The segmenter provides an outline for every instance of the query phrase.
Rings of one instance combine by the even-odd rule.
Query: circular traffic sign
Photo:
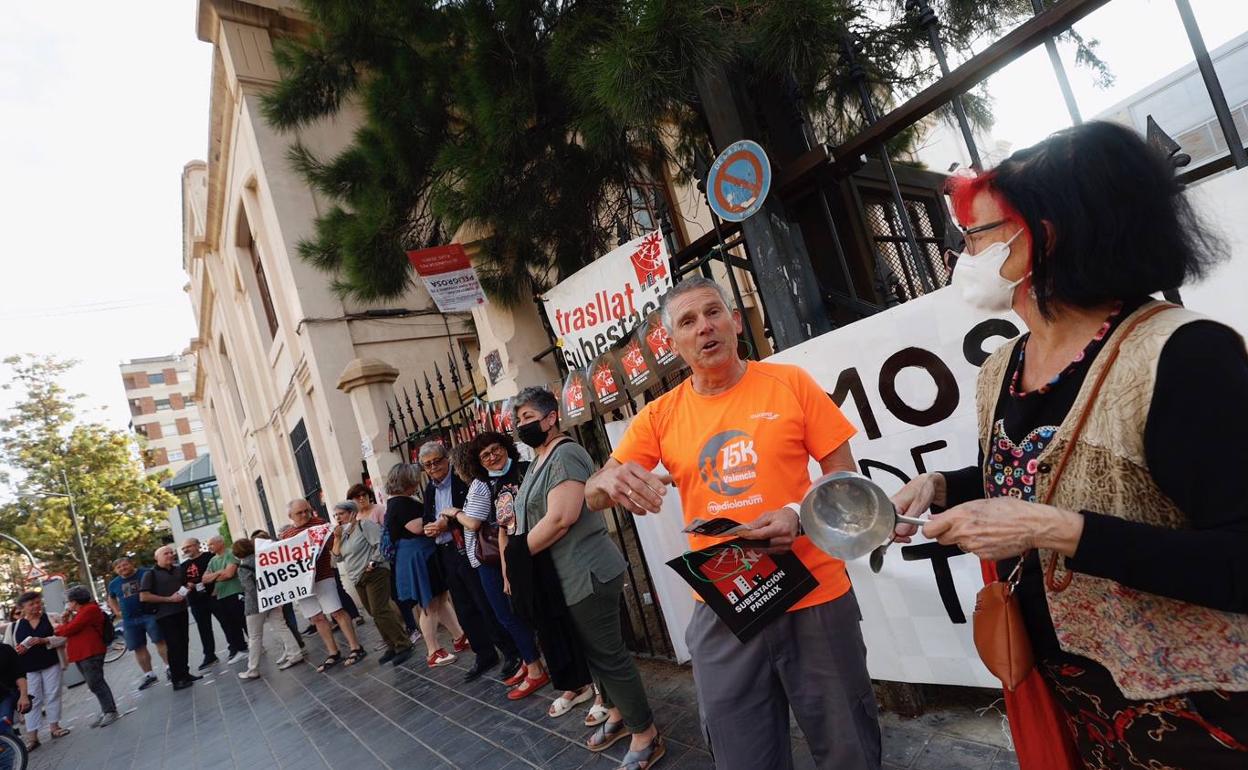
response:
[[[708,173],[708,202],[713,211],[724,221],[740,222],[755,214],[763,205],[771,185],[771,169],[769,161],[761,146],[750,140],[742,140],[732,144],[719,154]]]

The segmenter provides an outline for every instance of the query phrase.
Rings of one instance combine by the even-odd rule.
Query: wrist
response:
[[[794,513],[795,519],[795,536],[801,536],[805,534],[802,525],[800,514],[800,504],[796,502],[790,502],[783,507],[790,510]]]
[[[1035,547],[1051,550],[1067,557],[1074,557],[1084,530],[1084,519],[1083,514],[1050,506],[1042,506],[1039,515],[1041,519],[1036,528]]]
[[[947,486],[945,477],[942,473],[936,472],[928,473],[933,486],[933,493],[932,504],[942,508],[948,507]]]

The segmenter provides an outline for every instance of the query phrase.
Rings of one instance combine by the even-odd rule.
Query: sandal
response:
[[[346,667],[352,666],[364,659],[368,654],[366,650],[361,647],[352,650],[346,659],[344,665]]]
[[[584,723],[586,727],[594,727],[606,721],[609,715],[608,709],[603,704],[594,704],[590,709],[585,718]]]
[[[321,665],[317,667],[316,671],[319,673],[323,673],[336,665],[343,660],[341,653],[334,653],[326,658]]]
[[[70,728],[61,727],[51,731],[51,737],[55,739],[63,737],[67,735],[71,732]]]
[[[649,770],[665,755],[666,749],[660,735],[656,735],[647,748],[639,751],[628,751],[622,760],[618,770]]]
[[[32,752],[41,746],[41,742],[36,739],[36,740],[25,744],[26,750],[28,752]]]
[[[625,729],[623,720],[616,722],[605,722],[597,728],[585,744],[585,748],[592,752],[598,753],[606,750],[622,739],[631,735]]]
[[[572,699],[568,699],[561,695],[553,701],[548,711],[548,716],[552,718],[558,718],[569,712],[573,707],[594,697],[594,690],[592,686],[587,686],[575,695]]]

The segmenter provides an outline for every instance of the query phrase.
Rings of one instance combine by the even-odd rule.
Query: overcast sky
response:
[[[183,351],[195,331],[181,266],[180,170],[186,161],[206,155],[211,46],[195,39],[195,0],[130,0],[121,3],[75,2],[0,2],[0,356],[32,351],[82,360],[67,384],[87,395],[87,405],[108,407],[102,417],[120,428],[129,421],[117,366],[124,359]],[[1076,27],[1087,36],[1102,39],[1101,52],[1119,79],[1109,92],[1093,88],[1085,71],[1071,71],[1085,117],[1094,115],[1192,59],[1172,0],[1115,0]],[[1066,124],[1065,111],[1041,49],[996,76],[991,83],[998,121],[995,136],[1021,147]],[[1211,48],[1248,30],[1248,4],[1242,0],[1191,0]],[[12,396],[0,392],[0,411],[8,408]]]

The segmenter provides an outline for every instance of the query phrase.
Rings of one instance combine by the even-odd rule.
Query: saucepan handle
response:
[[[903,516],[899,514],[896,517],[896,522],[914,525],[920,527],[924,526],[927,522],[927,520],[911,517]]]

